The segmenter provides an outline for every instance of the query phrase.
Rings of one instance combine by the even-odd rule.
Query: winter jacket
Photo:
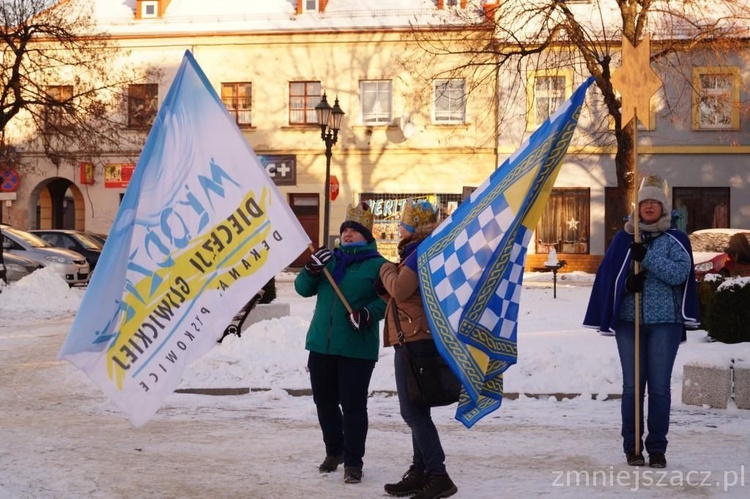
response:
[[[649,247],[641,266],[647,272],[641,299],[643,317],[648,323],[669,322],[682,322],[686,327],[693,328],[699,325],[697,290],[693,267],[692,252],[689,240],[683,232],[673,229],[665,232],[648,243]],[[604,333],[613,334],[616,321],[629,315],[623,308],[627,306],[633,308],[633,295],[625,289],[625,283],[631,264],[630,246],[634,237],[623,230],[616,234],[605,255],[596,276],[584,321],[584,326],[595,328]],[[635,317],[631,314],[630,321]]]
[[[383,256],[378,256],[350,264],[338,285],[340,290],[352,309],[356,311],[366,307],[371,315],[371,324],[359,332],[348,321],[348,312],[324,273],[313,274],[306,270],[301,270],[294,283],[296,292],[303,297],[317,296],[316,305],[306,339],[306,349],[318,353],[377,361],[379,350],[379,321],[383,318],[385,310],[385,302],[375,294],[374,283],[379,274],[380,267],[387,261]],[[374,241],[364,246],[342,247],[338,249],[343,252],[354,253],[377,249]],[[334,252],[334,256],[325,267],[332,275],[337,259]]]
[[[419,281],[417,271],[417,245],[434,228],[434,224],[423,228],[418,228],[414,235],[402,246],[402,259],[400,265],[389,263],[381,267],[380,274],[383,286],[388,293],[384,298],[389,300],[386,311],[383,335],[383,346],[391,346],[399,343],[398,336],[398,330],[393,312],[393,307],[397,306],[400,325],[406,342],[429,339],[434,340],[429,328],[419,287]]]

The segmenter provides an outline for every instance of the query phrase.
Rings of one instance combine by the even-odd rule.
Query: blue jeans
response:
[[[313,396],[327,454],[334,456],[343,455],[344,466],[362,468],[368,425],[367,401],[370,380],[375,366],[375,361],[309,352],[308,366]]]
[[[639,440],[643,435],[643,405],[645,389],[648,388],[647,426],[648,432],[645,442],[645,448],[649,454],[666,453],[671,403],[671,375],[678,348],[682,337],[683,324],[671,323],[641,324],[639,329],[640,345],[640,384],[639,397],[641,410],[639,414],[640,431]],[[626,453],[635,452],[635,326],[633,322],[618,321],[616,328],[616,338],[623,376],[623,389],[621,406],[623,449]],[[642,443],[638,448],[643,449]]]
[[[408,394],[406,374],[406,367],[404,361],[404,347],[395,344],[394,364],[395,368],[395,376],[401,416],[411,429],[413,450],[413,465],[419,470],[426,471],[432,474],[447,474],[444,462],[445,456],[440,440],[438,432],[431,418],[431,411],[429,407],[417,406],[410,401]],[[437,349],[433,340],[422,340],[408,343],[411,356],[428,356],[437,355]]]

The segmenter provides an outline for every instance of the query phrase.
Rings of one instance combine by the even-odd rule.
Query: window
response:
[[[462,200],[462,194],[440,193],[361,193],[360,200],[369,204],[374,216],[374,222],[372,232],[376,240],[380,254],[394,262],[399,262],[398,244],[401,238],[399,228],[403,206],[406,200],[410,198],[416,200],[427,200],[439,209],[438,220],[442,220],[452,213],[458,207]]]
[[[437,123],[463,123],[465,120],[466,98],[465,91],[465,81],[462,79],[441,79],[434,82],[434,121]]]
[[[321,101],[321,85],[319,81],[313,82],[290,82],[289,113],[289,124],[317,124],[317,116],[315,110],[315,106]]]
[[[586,188],[554,188],[546,205],[536,229],[536,253],[548,253],[552,247],[559,253],[576,254],[589,254],[589,222],[590,190]]]
[[[324,12],[328,0],[292,0],[292,4],[296,4],[296,14],[301,14],[309,12]]]
[[[158,100],[158,84],[134,84],[129,86],[128,93],[128,126],[135,128],[150,127],[153,123],[156,117]]]
[[[157,17],[158,9],[158,1],[144,1],[141,5],[141,18],[153,18]]]
[[[221,88],[221,97],[230,114],[235,118],[236,122],[239,126],[250,126],[252,123],[252,83],[222,83]]]
[[[73,96],[73,85],[56,85],[47,87],[47,94],[50,100],[50,104],[45,111],[45,128],[48,130],[58,130],[68,128],[72,125],[71,120],[68,110],[63,106],[71,100]]]
[[[572,75],[567,72],[556,72],[538,72],[532,75],[527,86],[527,101],[530,107],[527,116],[527,130],[534,130],[546,120],[569,98],[572,93]]]
[[[693,84],[695,90],[693,94],[693,130],[716,130],[739,129],[740,120],[739,111],[740,96],[739,75],[738,68],[693,68]]]
[[[362,118],[363,124],[391,124],[391,80],[380,80],[378,81],[364,81],[360,82],[360,98],[362,105]]]
[[[467,4],[467,0],[437,0],[438,9],[453,8],[458,8],[465,9]]]
[[[672,191],[673,197],[673,206],[677,216],[676,222],[679,229],[688,234],[698,229],[729,227],[730,188],[726,187],[674,187]]]

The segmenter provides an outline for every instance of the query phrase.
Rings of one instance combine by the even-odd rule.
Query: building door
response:
[[[320,246],[319,237],[320,228],[319,224],[320,216],[320,202],[318,194],[289,194],[289,203],[293,212],[302,226],[308,236],[316,248]],[[309,259],[310,253],[308,248],[289,266],[299,268],[305,265]]]
[[[38,191],[36,211],[36,221],[31,228],[48,229],[72,229],[81,231],[85,230],[85,206],[81,192],[73,183],[66,179],[60,178],[54,178],[43,183]]]

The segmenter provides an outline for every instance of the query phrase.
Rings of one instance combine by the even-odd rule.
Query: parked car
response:
[[[4,254],[13,254],[21,256],[37,261],[46,267],[50,267],[59,273],[69,285],[87,284],[90,276],[90,265],[81,254],[71,250],[55,247],[38,236],[22,229],[3,224],[0,229]]]
[[[3,252],[3,260],[6,270],[6,279],[8,283],[15,282],[39,269],[45,267],[37,261],[21,256],[16,255],[11,253]]]
[[[107,238],[106,234],[90,232],[85,232],[86,235],[95,240],[99,242],[100,246],[103,248]]]
[[[28,231],[37,235],[54,246],[59,248],[63,248],[75,251],[83,255],[88,261],[92,274],[101,254],[103,245],[87,234],[83,232],[74,230],[56,229],[40,229]]]
[[[750,229],[712,228],[714,229],[704,229],[695,231],[689,235],[693,252],[696,278],[702,281],[707,274],[718,274],[725,277],[734,276],[750,276]]]

